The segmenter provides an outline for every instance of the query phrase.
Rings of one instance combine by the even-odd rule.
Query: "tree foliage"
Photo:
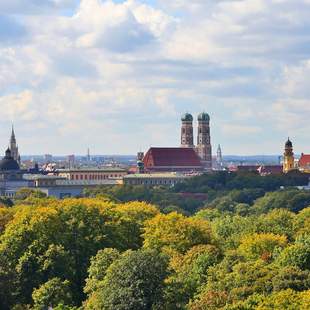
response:
[[[34,304],[33,310],[44,310],[50,307],[54,307],[63,304],[70,305],[72,302],[72,298],[69,281],[65,280],[66,281],[62,281],[58,278],[53,278],[45,283],[41,285],[38,289],[33,290],[32,297]]]
[[[96,294],[96,299],[85,305],[85,309],[96,309],[115,310],[113,309],[126,310],[161,309],[163,298],[164,281],[167,276],[167,259],[161,254],[148,250],[141,250],[135,251],[129,250],[123,254],[110,265],[107,270],[102,282],[94,293]]]
[[[0,309],[46,309],[50,306],[57,310],[95,309],[136,309],[140,310],[211,309],[231,310],[236,309],[309,309],[310,271],[310,221],[309,192],[290,188],[269,192],[283,182],[296,182],[295,176],[264,178],[251,174],[234,174],[220,173],[197,177],[175,188],[111,188],[89,193],[89,198],[59,200],[37,196],[29,192],[12,206],[0,206]],[[207,194],[207,201],[200,201],[193,209],[192,201],[181,198],[185,190]],[[202,208],[196,214],[190,215],[197,208]],[[142,201],[129,201],[138,198]]]
[[[160,214],[145,223],[144,238],[144,247],[152,249],[160,250],[167,248],[178,251],[183,253],[195,245],[203,244],[207,244],[211,242],[211,229],[208,222],[197,218],[189,218],[174,212],[167,215]]]

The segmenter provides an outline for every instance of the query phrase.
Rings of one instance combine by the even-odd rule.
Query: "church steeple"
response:
[[[286,173],[294,169],[295,168],[294,161],[293,145],[289,138],[285,144],[284,160],[283,165],[283,172]]]
[[[9,149],[10,147],[12,157],[17,161],[20,166],[20,164],[21,162],[19,153],[17,144],[16,139],[14,128],[14,126],[12,123],[11,138],[10,136]]]
[[[186,113],[182,116],[181,121],[182,119],[181,136],[181,147],[192,148],[194,147],[193,132],[193,118],[191,114],[187,113]]]
[[[210,126],[210,115],[204,112],[198,115],[198,125],[197,146],[197,153],[201,159],[203,164],[204,164],[206,170],[211,170],[212,168],[212,149],[211,145]]]
[[[11,133],[10,144],[16,144],[16,139],[14,130],[14,126],[12,123],[12,129]]]
[[[222,168],[223,167],[223,163],[222,152],[221,147],[219,144],[218,146],[216,160],[217,166],[218,168]]]

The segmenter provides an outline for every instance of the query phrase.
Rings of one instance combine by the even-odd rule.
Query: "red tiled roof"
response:
[[[202,166],[199,156],[196,153],[194,149],[190,148],[168,148],[152,147],[146,154],[143,160],[145,168],[160,167],[194,167],[201,168]]]
[[[138,170],[136,166],[133,166],[129,168],[128,171],[129,174],[133,174],[137,173]]]
[[[281,174],[283,171],[283,166],[281,165],[262,165],[262,166],[258,168],[259,173],[262,174]]]
[[[299,167],[305,167],[310,166],[310,155],[308,154],[302,154],[300,159],[299,162]]]

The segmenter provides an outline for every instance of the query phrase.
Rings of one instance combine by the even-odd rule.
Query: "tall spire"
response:
[[[223,161],[222,152],[220,144],[218,146],[216,159],[217,167],[218,169],[219,167],[219,169],[223,167]]]
[[[11,136],[10,138],[9,147],[11,151],[11,154],[15,161],[16,160],[20,165],[20,156],[18,148],[16,141],[15,133],[14,128],[13,122],[12,124]]]
[[[16,139],[14,129],[14,125],[12,122],[12,128],[10,141],[11,145],[12,143],[16,143]]]

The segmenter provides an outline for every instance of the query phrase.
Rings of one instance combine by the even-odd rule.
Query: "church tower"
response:
[[[20,166],[21,163],[21,159],[19,154],[18,147],[16,141],[16,139],[13,124],[12,126],[12,130],[10,140],[9,147],[11,151],[11,156],[17,161]]]
[[[284,173],[288,173],[289,171],[294,170],[295,166],[294,165],[294,158],[293,147],[292,143],[288,137],[287,143],[286,141],[285,146],[284,158],[283,167],[283,171]]]
[[[222,152],[221,147],[219,144],[218,146],[216,160],[216,164],[218,169],[220,169],[223,167],[223,163]]]
[[[191,114],[187,113],[182,116],[181,139],[181,147],[193,148],[194,147],[193,132],[193,118]]]
[[[212,168],[212,151],[210,135],[210,116],[206,113],[202,112],[204,113],[199,114],[198,119],[198,126],[197,145],[197,149],[196,147],[197,153],[201,159],[204,164],[206,170],[211,170]]]

